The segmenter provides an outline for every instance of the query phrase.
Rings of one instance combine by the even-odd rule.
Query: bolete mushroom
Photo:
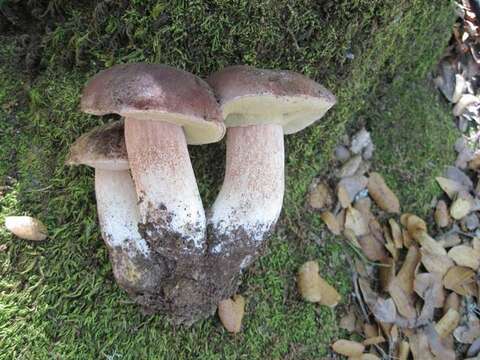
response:
[[[316,82],[300,74],[288,71],[263,70],[247,66],[229,66],[211,75],[207,80],[214,90],[219,100],[227,131],[227,142],[226,167],[224,181],[219,194],[211,210],[208,223],[212,231],[210,249],[212,255],[227,254],[232,269],[246,267],[254,258],[260,246],[275,224],[281,211],[284,193],[284,134],[293,134],[303,129],[322,117],[337,101],[332,93]]]
[[[95,168],[95,188],[99,221],[103,238],[108,248],[114,275],[119,285],[128,292],[130,296],[139,303],[148,307],[150,298],[154,297],[159,289],[165,264],[158,263],[151,252],[147,243],[138,232],[139,215],[134,184],[130,176],[125,143],[123,133],[123,121],[113,123],[98,127],[83,135],[71,146],[69,155],[66,161],[67,165],[77,165],[84,164]]]
[[[174,258],[179,257],[183,254],[202,253],[205,249],[205,214],[187,149],[187,144],[205,144],[218,141],[223,137],[225,130],[217,102],[208,84],[192,74],[162,64],[137,64],[117,65],[101,72],[91,79],[83,91],[81,107],[84,112],[96,115],[115,113],[125,117],[125,136],[127,153],[139,203],[141,231],[154,250]]]

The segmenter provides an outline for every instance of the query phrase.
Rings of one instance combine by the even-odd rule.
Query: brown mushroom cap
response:
[[[337,102],[335,96],[320,84],[300,74],[287,71],[257,69],[249,66],[238,65],[227,67],[211,75],[207,80],[217,94],[224,115],[226,127],[276,123],[282,126],[286,135],[299,131],[308,126],[323,116],[329,108]]]
[[[96,168],[106,170],[127,170],[130,168],[127,155],[124,134],[124,125],[123,121],[117,121],[101,126],[97,127],[78,138],[70,148],[69,156],[66,161],[66,165],[77,165],[84,164]]]
[[[225,133],[225,129],[217,102],[211,89],[207,83],[190,73],[164,65],[136,63],[132,64],[116,65],[99,73],[89,81],[83,92],[81,102],[81,108],[84,112],[96,115],[103,115],[111,113],[116,113],[128,118],[152,120],[159,120],[183,126],[188,144],[203,144],[219,141]]]

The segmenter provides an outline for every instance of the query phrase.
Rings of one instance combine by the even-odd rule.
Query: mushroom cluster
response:
[[[281,212],[284,192],[284,135],[298,132],[322,117],[335,102],[335,97],[321,85],[302,75],[287,71],[262,70],[246,66],[231,66],[211,75],[206,82],[194,75],[168,66],[156,64],[130,64],[115,66],[99,73],[87,84],[82,95],[81,110],[92,115],[118,114],[124,119],[97,128],[83,135],[72,145],[67,163],[88,165],[95,168],[95,187],[99,220],[104,240],[108,248],[115,278],[120,286],[148,312],[166,312],[174,322],[190,324],[213,313],[221,300],[229,298],[237,290],[239,276],[259,255]],[[220,141],[227,132],[227,146],[225,178],[218,196],[211,209],[205,213],[186,145],[200,145]]]

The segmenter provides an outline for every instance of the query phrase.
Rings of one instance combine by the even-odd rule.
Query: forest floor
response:
[[[345,247],[335,237],[321,236],[323,225],[318,215],[306,211],[305,193],[314,176],[331,171],[332,150],[346,130],[367,126],[377,147],[373,164],[400,197],[405,209],[425,216],[430,199],[441,192],[434,179],[454,158],[453,144],[457,136],[450,110],[427,78],[448,43],[455,17],[450,1],[402,0],[282,1],[220,1],[165,2],[108,0],[89,3],[54,0],[47,2],[0,2],[0,224],[7,215],[31,215],[43,220],[50,232],[49,241],[35,244],[19,240],[0,228],[0,359],[148,359],[318,359],[330,356],[329,344],[344,333],[337,325],[342,304],[335,311],[301,301],[295,285],[295,272],[304,261],[318,258],[322,275],[343,294],[343,306],[349,302],[350,274],[344,257]],[[232,338],[215,317],[186,328],[170,326],[161,315],[143,316],[116,285],[97,223],[92,169],[65,167],[64,162],[70,144],[82,133],[115,117],[93,117],[79,112],[80,90],[90,76],[112,64],[138,61],[170,64],[204,77],[223,66],[243,63],[257,67],[296,70],[322,83],[336,95],[339,103],[316,125],[286,139],[286,193],[282,217],[265,255],[243,277],[241,292],[247,300],[243,331]],[[205,207],[211,205],[223,178],[224,143],[189,148]]]

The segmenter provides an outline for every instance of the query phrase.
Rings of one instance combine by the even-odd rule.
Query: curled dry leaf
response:
[[[349,357],[360,357],[365,349],[365,346],[362,344],[358,342],[349,340],[345,340],[341,339],[343,340],[337,340],[334,344],[333,342],[332,347],[333,351],[339,354]]]
[[[358,237],[358,242],[360,245],[364,254],[369,260],[374,261],[380,261],[388,256],[385,250],[381,236],[376,236],[373,232],[364,236]]]
[[[411,296],[406,293],[405,292],[400,284],[400,280],[396,277],[392,279],[389,285],[388,291],[394,302],[399,313],[407,319],[410,320],[416,318],[416,313],[415,308],[412,302]]]
[[[390,232],[388,226],[384,226],[383,228],[383,232],[385,240],[385,244],[384,245],[385,247],[389,252],[392,256],[395,261],[397,261],[399,257],[399,250],[396,246],[390,234]]]
[[[472,208],[472,199],[468,192],[462,191],[457,196],[453,202],[450,207],[450,214],[453,219],[457,220],[461,219],[469,214]]]
[[[460,319],[460,315],[457,311],[453,309],[449,309],[437,323],[434,327],[440,338],[445,338],[449,335],[453,333],[453,332],[457,327],[459,323]]]
[[[475,272],[471,268],[460,266],[455,266],[450,268],[443,278],[443,285],[445,288],[453,291],[461,296],[474,295],[471,291],[471,285],[475,283]]]
[[[366,235],[370,232],[369,227],[367,222],[360,212],[356,208],[350,207],[346,210],[345,229],[351,229],[354,234],[358,237]]]
[[[436,209],[435,208],[434,218],[435,222],[439,228],[443,228],[449,226],[451,220],[447,205],[445,201],[441,200],[437,202]]]
[[[436,177],[437,182],[442,189],[448,196],[449,198],[453,200],[459,192],[465,191],[467,190],[464,185],[456,181],[443,177]]]
[[[245,300],[241,295],[234,295],[233,299],[227,299],[220,302],[218,306],[218,311],[219,317],[223,325],[227,331],[233,333],[237,333],[240,331],[243,317],[244,316]]]
[[[413,239],[418,240],[425,233],[427,233],[427,225],[425,221],[419,217],[415,215],[411,214],[405,214],[401,216],[404,220],[407,230]]]
[[[386,292],[388,291],[388,287],[391,281],[395,276],[396,272],[395,263],[394,259],[390,257],[383,259],[382,264],[378,269],[379,269],[379,276],[378,274],[380,287],[382,291]]]
[[[345,229],[343,233],[344,236],[347,240],[349,242],[354,246],[358,248],[361,248],[361,246],[359,242],[358,241],[357,237],[351,229]]]
[[[402,340],[399,346],[398,359],[401,360],[407,360],[410,352],[410,347],[409,343],[405,340]]]
[[[311,302],[320,302],[322,295],[320,284],[319,268],[317,262],[313,261],[308,261],[300,267],[297,277],[297,283],[299,291],[302,296],[306,301]]]
[[[428,272],[441,274],[442,276],[447,273],[447,272],[454,264],[452,260],[446,255],[442,255],[434,252],[429,251],[429,250],[422,247],[420,250],[421,256],[421,261],[424,266]]]
[[[470,246],[464,245],[459,245],[454,247],[448,252],[448,256],[458,265],[468,267],[476,271],[480,266],[480,251],[476,250]]]
[[[341,298],[338,292],[322,278],[320,277],[318,264],[314,261],[308,261],[300,267],[297,277],[298,288],[300,293],[305,300],[311,302],[318,302],[323,305],[333,307],[337,305]]]
[[[402,232],[400,227],[398,223],[392,218],[390,218],[389,221],[391,236],[395,245],[396,249],[401,249],[403,246],[403,241]]]
[[[325,223],[330,232],[331,232],[335,235],[340,235],[341,233],[341,227],[335,216],[329,211],[325,211],[320,214],[321,219],[322,219]]]
[[[331,189],[327,183],[319,179],[315,179],[310,186],[308,200],[309,205],[312,209],[317,210],[325,210],[330,208],[334,203],[334,198],[333,193]]]
[[[404,229],[402,230],[403,244],[405,248],[409,248],[412,244],[413,243],[413,239],[410,234],[406,229]]]
[[[48,232],[46,227],[42,222],[37,219],[27,216],[7,216],[5,219],[5,227],[11,232],[18,237],[22,239],[36,241],[42,241],[46,239],[48,235]]]
[[[400,213],[400,204],[398,199],[391,189],[388,186],[381,175],[375,172],[370,173],[368,181],[368,190],[370,195],[380,209],[390,213]]]
[[[419,249],[415,246],[410,246],[408,251],[404,262],[397,276],[400,285],[406,294],[411,295],[413,294],[414,281],[415,277],[415,272],[418,265],[421,259]]]

